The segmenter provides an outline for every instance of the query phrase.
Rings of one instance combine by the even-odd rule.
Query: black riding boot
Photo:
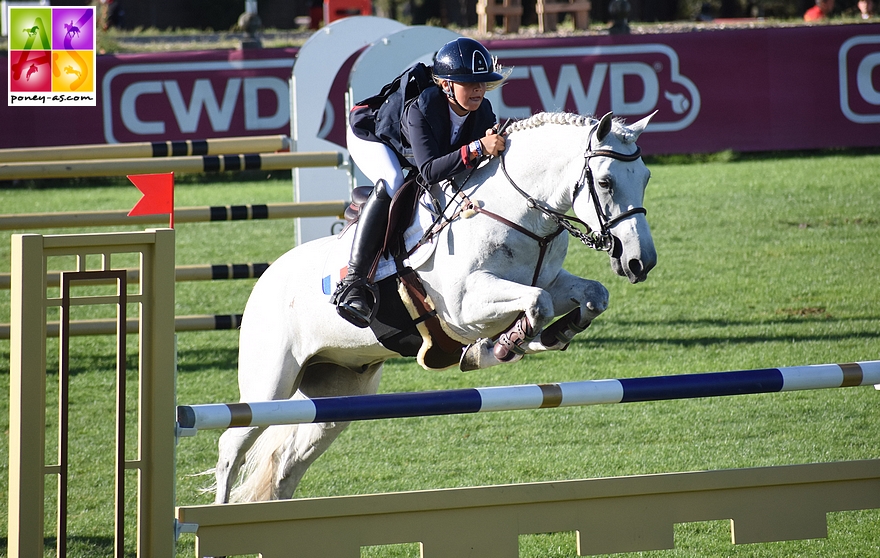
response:
[[[331,302],[336,304],[338,314],[357,327],[364,328],[369,326],[376,301],[376,290],[370,288],[367,283],[371,267],[382,247],[385,233],[388,223],[391,198],[387,190],[387,183],[383,180],[379,180],[367,201],[363,205],[359,215],[346,276],[338,283]]]

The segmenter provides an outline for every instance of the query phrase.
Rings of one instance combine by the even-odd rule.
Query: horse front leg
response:
[[[608,291],[601,283],[576,276],[564,270],[560,270],[560,273],[548,289],[553,297],[556,316],[563,316],[543,329],[534,341],[528,344],[527,353],[549,350],[565,350],[575,335],[584,331],[594,319],[607,309],[609,297]]]
[[[482,338],[465,348],[459,367],[464,371],[486,368],[499,364],[514,362],[528,354],[550,350],[564,350],[576,334],[585,330],[595,318],[608,307],[608,291],[601,283],[581,278],[562,270],[547,289],[527,288],[540,291],[549,297],[553,308],[548,315],[546,309],[535,313],[543,315],[543,319],[531,318],[528,312],[516,320],[511,327],[496,339]],[[547,326],[553,316],[563,315],[561,319]]]
[[[527,346],[533,338],[554,316],[553,296],[544,289],[528,286],[502,279],[488,272],[477,272],[468,277],[460,312],[461,323],[491,331],[510,326],[495,339],[480,339],[464,350],[460,364],[461,370],[472,370],[516,361],[522,358]]]

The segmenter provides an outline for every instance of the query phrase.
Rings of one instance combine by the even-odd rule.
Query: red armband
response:
[[[469,149],[467,145],[460,147],[460,153],[462,161],[467,168],[472,168],[473,164],[472,166],[470,159],[470,153]]]

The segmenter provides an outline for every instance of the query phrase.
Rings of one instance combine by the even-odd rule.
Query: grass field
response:
[[[572,245],[566,267],[575,273],[602,281],[612,294],[609,310],[565,352],[532,356],[515,365],[468,373],[422,371],[412,360],[396,359],[387,363],[381,392],[392,392],[657,375],[880,359],[880,260],[875,241],[880,235],[879,154],[821,154],[800,157],[758,158],[690,164],[653,164],[646,204],[660,261],[647,282],[634,287],[611,273],[605,256]],[[306,475],[297,495],[303,497],[859,459],[879,457],[878,392],[868,387],[809,392],[367,422],[352,425]],[[72,378],[75,468],[70,556],[109,556],[112,552],[112,492],[109,480],[114,346],[111,338],[76,338]],[[803,556],[863,557],[880,555],[880,510],[830,514],[828,539],[731,546],[728,521],[678,525],[675,550],[638,554],[647,557],[760,557]],[[177,229],[177,265],[272,260],[292,245],[292,222],[181,224]],[[236,400],[236,332],[194,332],[179,334],[178,400],[183,404]],[[132,186],[0,190],[4,213],[130,208],[139,196]],[[273,180],[247,183],[183,184],[177,190],[178,206],[290,201],[291,182]],[[177,314],[241,312],[253,281],[178,284]],[[214,465],[217,432],[204,432],[178,445],[178,504],[208,503],[211,497],[198,492],[208,479],[193,475]],[[521,557],[575,557],[573,533],[521,536]],[[365,549],[363,556],[418,556],[417,544]],[[8,393],[9,342],[0,340],[0,393]],[[0,446],[0,492],[5,503],[7,444]],[[0,241],[0,268],[9,271],[8,233]],[[8,397],[0,396],[0,429],[8,430]],[[8,291],[0,293],[0,321],[8,322]],[[49,387],[54,390],[56,355],[49,349]],[[183,537],[178,554],[192,555],[192,537]],[[6,510],[3,504],[0,522],[5,532]]]

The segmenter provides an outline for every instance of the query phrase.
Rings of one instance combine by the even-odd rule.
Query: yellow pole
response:
[[[172,557],[175,553],[174,529],[172,519],[175,503],[175,446],[174,427],[168,420],[176,413],[176,338],[174,334],[174,308],[175,284],[174,273],[175,251],[175,232],[171,229],[154,230],[155,241],[150,250],[143,253],[143,273],[142,279],[143,299],[140,310],[139,363],[140,390],[139,407],[139,460],[140,470],[138,492],[138,557]]]
[[[41,235],[14,235],[12,239],[12,269],[13,273],[11,297],[10,390],[8,532],[8,551],[10,557],[44,556],[44,476],[47,472],[44,462],[46,418],[45,382],[46,370],[45,341],[46,335],[45,274]]]
[[[134,158],[167,157],[235,154],[243,152],[254,153],[266,153],[286,150],[290,148],[290,139],[282,134],[274,136],[259,136],[177,141],[145,142],[61,146],[0,149],[0,162],[23,162]]]
[[[334,167],[342,165],[342,155],[337,152],[304,152],[300,153],[279,153],[209,156],[198,156],[163,158],[132,158],[64,161],[58,162],[30,162],[0,163],[0,180],[119,176],[130,174],[143,174],[168,172],[189,173],[197,173],[254,170],[281,170],[299,167]]]
[[[280,219],[325,216],[342,216],[349,202],[339,201],[294,202],[256,205],[183,207],[175,209],[175,223],[184,223],[260,219]],[[167,223],[168,219],[167,215],[151,215],[127,216],[128,210],[109,210],[107,211],[91,211],[0,215],[0,230],[19,230],[38,229],[135,225]]]

